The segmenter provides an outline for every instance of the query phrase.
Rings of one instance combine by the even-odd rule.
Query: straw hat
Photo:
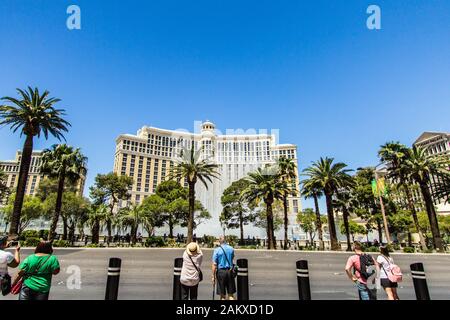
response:
[[[192,242],[187,245],[186,251],[188,255],[192,256],[192,255],[201,253],[201,251],[199,246],[196,242]]]

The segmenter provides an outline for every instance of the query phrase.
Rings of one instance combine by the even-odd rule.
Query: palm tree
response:
[[[266,206],[267,225],[266,223],[268,245],[268,249],[276,249],[276,242],[274,234],[274,223],[273,210],[272,206],[276,200],[282,200],[286,192],[290,190],[282,180],[276,167],[270,166],[271,167],[258,168],[257,171],[249,173],[247,180],[249,184],[247,188],[243,192],[243,197],[250,203],[259,203],[262,199]]]
[[[65,144],[55,145],[50,149],[43,150],[42,158],[41,173],[58,179],[58,185],[55,209],[48,237],[48,241],[52,241],[55,237],[57,224],[61,213],[62,202],[62,198],[64,190],[64,184],[67,179],[72,182],[78,181],[81,177],[86,175],[87,170],[86,165],[87,159],[81,152],[79,148],[75,149],[72,147]]]
[[[409,153],[409,148],[398,142],[388,142],[380,147],[378,154],[382,162],[387,162],[388,166],[387,168],[389,173],[388,177],[397,182],[404,191],[407,199],[408,208],[411,212],[416,230],[419,235],[420,244],[423,249],[427,248],[424,235],[420,227],[416,209],[414,203],[411,191],[408,184],[411,183],[408,179],[404,164]]]
[[[345,169],[348,166],[344,163],[333,163],[334,159],[326,157],[327,158],[320,158],[320,160],[313,162],[311,166],[303,170],[305,176],[307,176],[313,184],[318,186],[322,190],[325,195],[327,208],[329,231],[332,250],[339,250],[339,244],[337,238],[333,207],[332,197],[339,189],[344,187],[351,183],[352,177],[347,173],[353,170]]]
[[[16,238],[18,234],[21,210],[25,194],[25,190],[30,166],[33,147],[33,139],[36,135],[39,138],[42,132],[47,140],[49,133],[59,140],[64,139],[62,132],[67,132],[70,125],[71,124],[61,117],[65,115],[65,111],[61,109],[55,109],[54,106],[61,99],[53,98],[49,98],[49,92],[45,90],[42,95],[37,88],[33,89],[28,86],[28,91],[16,89],[21,97],[18,99],[11,97],[3,97],[2,100],[6,101],[9,105],[0,105],[0,125],[9,125],[14,132],[20,130],[21,136],[25,134],[26,138],[23,148],[20,164],[19,176],[9,234],[10,238]]]
[[[306,179],[303,181],[303,185],[301,193],[304,198],[309,199],[313,198],[315,207],[316,223],[318,232],[319,242],[319,246],[320,250],[325,250],[323,238],[322,221],[319,206],[318,199],[323,196],[323,193],[319,186],[314,184],[314,181],[310,179]]]
[[[130,228],[131,242],[133,245],[136,244],[137,238],[138,226],[142,224],[145,218],[145,213],[140,205],[133,204],[130,208],[124,208],[119,211],[118,220],[120,221],[120,225],[125,228]]]
[[[187,242],[191,242],[193,238],[194,221],[195,201],[195,186],[198,180],[202,182],[206,189],[208,189],[208,182],[212,183],[212,178],[218,178],[219,174],[216,170],[218,165],[209,162],[207,158],[202,157],[201,149],[195,150],[194,142],[192,141],[190,150],[185,148],[181,151],[180,158],[172,168],[169,175],[169,179],[174,179],[180,181],[186,179],[189,191],[188,195],[189,203],[188,235]]]
[[[98,244],[99,242],[99,235],[101,230],[103,229],[103,225],[102,225],[105,220],[109,215],[107,206],[104,204],[96,205],[98,204],[93,204],[89,209],[87,222],[91,229],[92,243],[93,244]]]
[[[403,167],[410,179],[418,184],[424,200],[433,238],[433,245],[436,250],[444,251],[444,244],[440,233],[434,202],[430,192],[431,182],[431,177],[438,179],[442,177],[446,178],[450,177],[450,174],[448,170],[450,162],[447,156],[428,156],[426,149],[414,146],[408,153],[405,161]]]
[[[334,205],[339,208],[342,212],[343,216],[343,224],[346,237],[347,241],[347,251],[352,251],[350,236],[351,231],[350,228],[349,220],[351,208],[355,201],[352,196],[351,189],[352,185],[348,185],[347,187],[339,189],[334,200]]]
[[[297,174],[297,167],[295,163],[292,159],[285,157],[280,157],[277,163],[280,177],[283,182],[287,185],[287,189],[283,195],[283,200],[282,198],[283,203],[284,215],[284,250],[287,250],[288,246],[288,196],[290,195],[294,196],[298,193],[294,186],[294,188],[289,188],[288,184],[296,183]]]

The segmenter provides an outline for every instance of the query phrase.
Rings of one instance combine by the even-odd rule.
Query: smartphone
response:
[[[10,244],[10,246],[14,247],[18,245],[19,242],[17,241],[12,241]]]

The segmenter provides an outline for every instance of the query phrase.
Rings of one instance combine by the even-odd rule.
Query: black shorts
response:
[[[387,288],[396,288],[398,287],[398,283],[394,282],[392,282],[388,279],[386,278],[382,278],[381,280],[380,278],[381,285],[384,289]]]
[[[231,270],[218,269],[217,274],[217,289],[216,293],[219,295],[230,295],[236,293],[236,288],[235,279],[233,278]]]

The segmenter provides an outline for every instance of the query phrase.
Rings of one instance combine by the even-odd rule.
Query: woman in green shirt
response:
[[[23,276],[23,284],[19,296],[19,300],[48,300],[51,285],[52,275],[58,274],[60,270],[59,260],[53,254],[52,256],[53,250],[51,242],[41,241],[35,250],[35,254],[29,256],[19,265],[19,272],[14,282],[15,283]]]

